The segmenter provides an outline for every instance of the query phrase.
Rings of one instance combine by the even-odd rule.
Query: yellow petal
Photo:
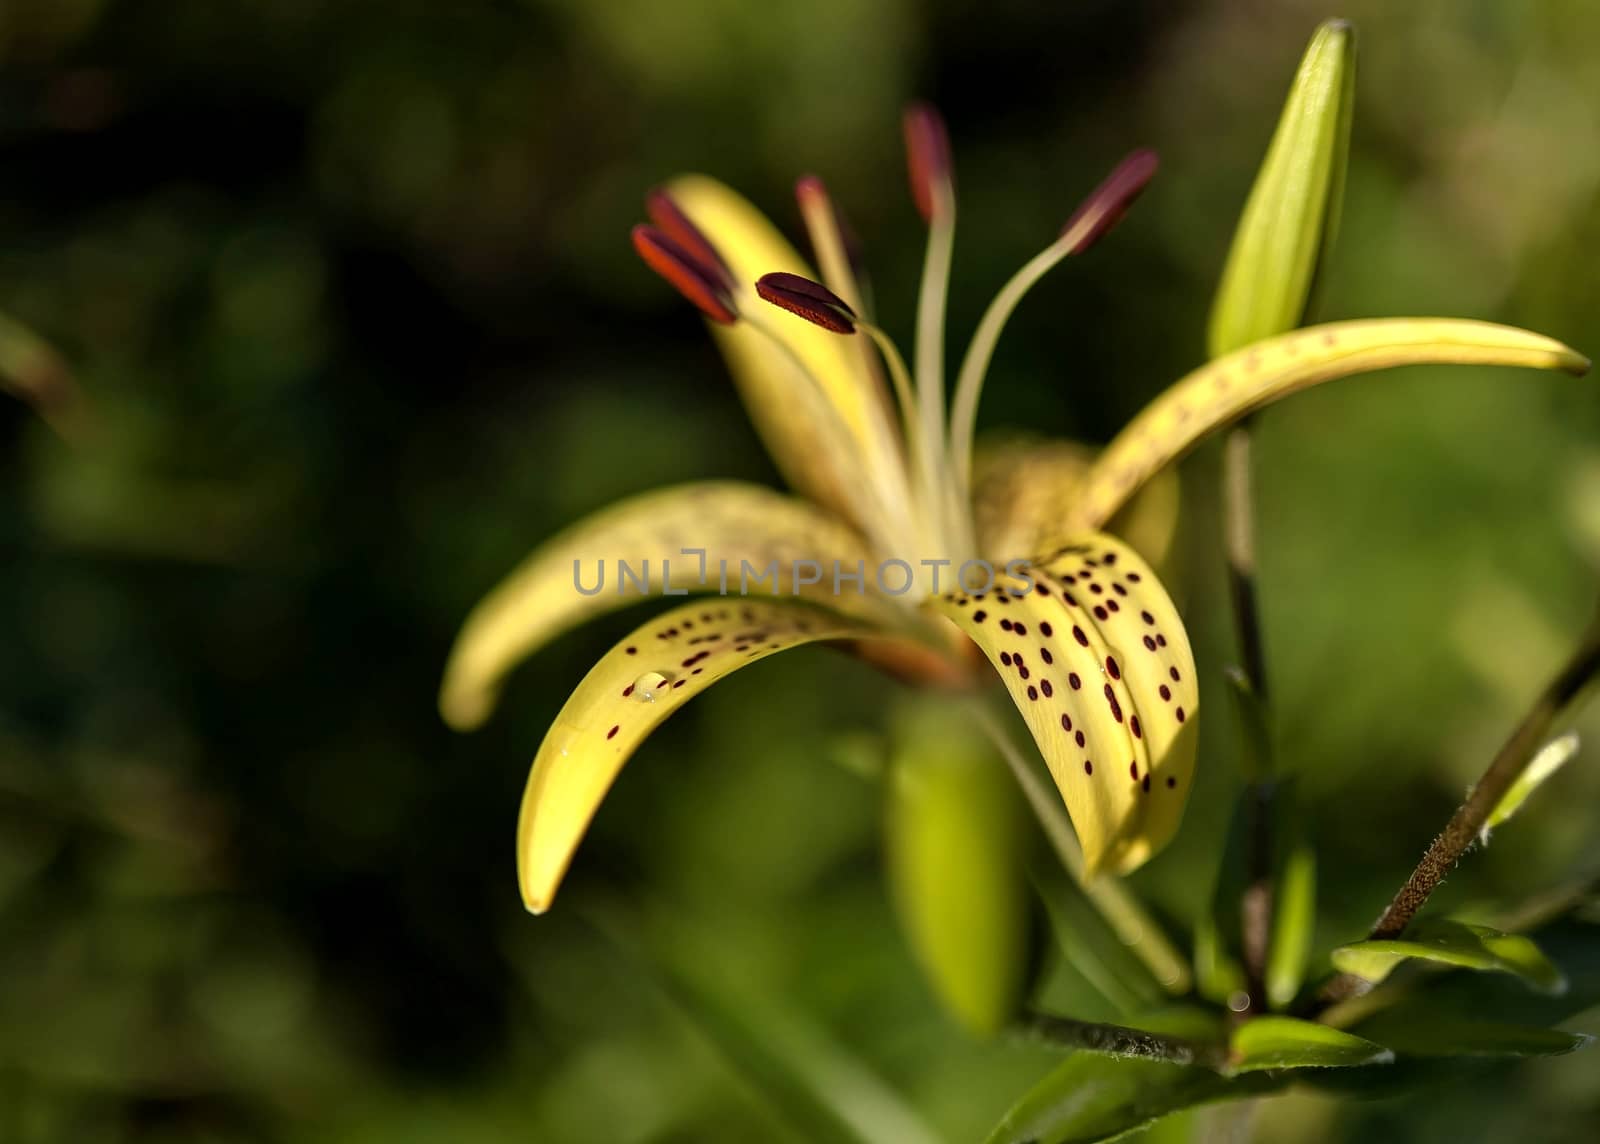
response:
[[[1106,535],[1090,533],[1033,562],[1025,578],[998,576],[993,590],[981,595],[955,592],[931,602],[970,635],[1000,673],[1049,766],[1077,830],[1088,869],[1128,872],[1143,864],[1175,834],[1191,784],[1195,755],[1198,696],[1193,658],[1182,621],[1150,567],[1129,546]]]
[[[667,488],[626,500],[585,519],[539,547],[473,610],[458,637],[447,665],[439,701],[444,720],[462,731],[480,725],[492,711],[507,672],[545,643],[587,618],[639,602],[643,595],[663,593],[665,568],[674,592],[721,592],[721,561],[726,561],[729,592],[740,595],[742,561],[751,569],[742,586],[750,594],[800,595],[842,611],[879,615],[891,604],[856,592],[848,581],[834,594],[831,561],[838,560],[847,573],[868,556],[861,540],[849,527],[816,506],[762,487],[734,482],[705,482]],[[813,572],[803,565],[795,576],[795,561],[816,561],[825,569],[815,584],[803,583]],[[648,591],[620,575],[624,562],[636,577],[649,573]],[[603,572],[605,578],[597,595],[578,591],[574,575],[589,592]],[[701,559],[684,549],[705,549],[704,580]],[[776,562],[778,574],[758,579]],[[866,586],[874,583],[869,559]]]
[[[1575,374],[1587,372],[1589,360],[1555,340],[1512,327],[1468,320],[1399,318],[1328,323],[1257,342],[1192,372],[1146,406],[1095,461],[1074,507],[1073,522],[1080,527],[1099,527],[1157,471],[1186,453],[1209,434],[1284,396],[1332,379],[1399,366],[1419,364],[1484,364],[1560,370]]]
[[[815,279],[817,275],[766,218],[745,199],[719,181],[690,174],[671,181],[667,189],[684,214],[705,234],[728,264],[740,293],[741,309],[755,309],[820,384],[827,409],[821,409],[805,399],[810,384],[768,337],[747,322],[711,326],[755,425],[789,485],[867,529],[882,529],[885,510],[905,506],[904,464],[882,381],[867,367],[856,338],[830,333],[758,300],[753,285],[765,273],[783,271]]]
[[[518,828],[518,872],[525,905],[536,914],[547,909],[590,822],[624,764],[653,729],[694,696],[732,672],[782,650],[812,642],[870,635],[870,626],[798,603],[745,599],[708,599],[679,607],[644,624],[604,656],[566,702],[536,756],[523,799]]]
[[[1016,436],[986,440],[976,456],[973,502],[980,550],[989,560],[999,563],[1019,552],[1051,551],[1064,541],[1082,481],[1093,461],[1094,449],[1076,442]],[[1160,567],[1164,563],[1176,531],[1180,496],[1176,472],[1169,470],[1155,476],[1106,528],[1125,540],[1151,564]]]

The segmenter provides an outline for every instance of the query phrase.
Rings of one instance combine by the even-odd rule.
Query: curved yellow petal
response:
[[[1175,834],[1191,784],[1196,750],[1197,681],[1192,654],[1182,621],[1151,568],[1128,545],[1104,534],[1083,534],[1032,564],[1025,577],[999,576],[986,594],[955,592],[934,599],[931,604],[968,633],[998,670],[1048,764],[1077,830],[1088,870],[1132,871],[1147,860]]]
[[[806,643],[871,635],[871,626],[795,602],[719,599],[686,604],[642,625],[603,657],[566,702],[536,756],[522,802],[517,839],[519,881],[526,907],[537,914],[548,909],[584,833],[622,767],[651,731],[690,699],[730,673],[774,653]]]
[[[902,449],[882,380],[869,368],[856,339],[831,333],[767,305],[756,297],[753,283],[766,273],[784,271],[815,279],[817,275],[759,210],[726,185],[703,175],[684,175],[667,185],[673,200],[723,257],[735,279],[741,311],[758,315],[763,326],[776,332],[821,388],[825,408],[806,399],[811,384],[763,332],[747,321],[709,326],[725,356],[750,415],[788,484],[875,534],[884,530],[886,513],[904,510],[907,500]]]
[[[1400,318],[1338,322],[1310,327],[1258,342],[1195,370],[1148,404],[1103,451],[1086,477],[1072,519],[1080,528],[1100,527],[1155,473],[1190,450],[1209,434],[1280,398],[1328,380],[1393,367],[1418,364],[1483,364],[1559,370],[1580,375],[1588,370],[1589,360],[1556,340],[1512,327],[1470,320]]]
[[[729,592],[805,597],[845,612],[881,616],[890,603],[856,592],[849,582],[833,593],[832,561],[837,560],[847,573],[868,557],[862,541],[847,525],[811,504],[762,487],[735,482],[704,482],[661,489],[623,501],[580,522],[543,544],[473,609],[456,641],[447,664],[439,701],[444,720],[462,731],[480,725],[492,711],[507,672],[546,642],[590,617],[632,604],[671,585],[673,592],[722,592],[722,566],[726,562]],[[796,576],[796,561],[814,561],[823,567],[815,583],[806,583],[814,571],[803,564]],[[686,550],[705,550],[702,558]],[[622,576],[624,563],[633,577]]]
[[[1020,435],[983,441],[976,456],[973,507],[980,551],[993,562],[1000,563],[1019,552],[1050,551],[1065,539],[1082,480],[1094,460],[1094,449],[1074,441],[1038,439]],[[1125,540],[1149,562],[1159,567],[1164,563],[1176,531],[1180,499],[1179,481],[1170,468],[1152,478],[1106,528]]]

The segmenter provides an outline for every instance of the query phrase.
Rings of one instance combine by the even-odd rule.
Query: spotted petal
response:
[[[1195,722],[1198,700],[1194,662],[1182,621],[1151,569],[1127,544],[1103,534],[1087,533],[1033,562],[1025,577],[997,576],[992,590],[978,594],[957,591],[935,599],[932,605],[966,631],[999,671],[1048,764],[1077,830],[1089,870],[1131,871],[1147,860],[1175,834],[1191,783],[1196,749]]]
[[[906,502],[902,461],[883,383],[868,367],[855,339],[832,334],[767,306],[755,297],[754,282],[768,272],[788,272],[814,279],[818,276],[759,210],[724,184],[702,175],[676,178],[667,188],[675,203],[715,247],[732,272],[743,311],[759,313],[793,355],[793,360],[748,321],[711,327],[752,418],[780,470],[792,487],[870,530],[882,528],[886,511],[902,509]],[[796,367],[796,360],[811,373],[822,389],[823,406],[808,400],[812,385]]]
[[[1150,403],[1107,447],[1086,476],[1072,519],[1081,528],[1101,527],[1153,474],[1186,453],[1210,434],[1287,395],[1328,380],[1393,367],[1418,364],[1484,364],[1560,370],[1580,375],[1588,370],[1588,360],[1560,342],[1519,329],[1478,321],[1406,318],[1343,322],[1314,326],[1258,342],[1192,372]]]
[[[441,689],[440,708],[445,720],[460,730],[478,726],[490,715],[507,672],[546,642],[585,619],[638,602],[643,594],[660,593],[669,583],[673,592],[720,592],[724,560],[731,592],[740,593],[742,561],[751,565],[743,591],[809,598],[846,612],[881,616],[886,602],[850,589],[833,592],[832,560],[848,572],[868,557],[862,541],[847,525],[809,503],[758,486],[732,482],[704,482],[663,489],[623,501],[575,525],[541,546],[471,612],[452,650]],[[796,577],[796,561],[814,561],[830,572],[809,585],[812,568],[802,567]],[[622,564],[649,581],[645,587],[620,576]],[[775,564],[777,575],[761,578]],[[705,551],[705,564],[692,550]]]
[[[690,699],[729,674],[774,653],[810,642],[871,636],[871,626],[803,604],[790,602],[718,599],[686,604],[650,621],[625,638],[594,667],[565,704],[537,754],[524,795],[518,829],[518,871],[524,902],[535,913],[546,911],[593,816],[625,763],[654,729]]]

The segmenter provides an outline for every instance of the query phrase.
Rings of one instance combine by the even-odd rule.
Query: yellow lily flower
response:
[[[905,119],[913,193],[929,231],[912,369],[884,333],[868,321],[843,227],[818,179],[802,179],[797,194],[820,276],[748,201],[707,176],[683,176],[646,199],[652,224],[634,229],[638,253],[706,315],[757,428],[798,497],[736,482],[698,483],[644,494],[583,521],[538,549],[475,609],[456,641],[439,698],[445,720],[465,730],[486,720],[508,671],[522,658],[579,621],[636,600],[653,567],[662,594],[703,594],[645,623],[601,658],[561,710],[534,760],[518,823],[518,880],[528,909],[547,910],[589,823],[622,767],[652,730],[690,698],[732,672],[786,648],[822,641],[842,646],[923,685],[976,687],[986,657],[1023,714],[1068,809],[1090,873],[1135,870],[1176,832],[1194,772],[1199,701],[1195,665],[1182,619],[1144,555],[1104,530],[1115,514],[1203,438],[1283,396],[1330,379],[1406,364],[1459,362],[1584,371],[1589,362],[1563,344],[1527,331],[1476,321],[1402,319],[1330,323],[1263,340],[1201,367],[1160,395],[1093,459],[1056,444],[1015,452],[974,474],[973,433],[984,376],[1004,323],[1031,286],[1065,257],[1084,251],[1113,225],[1155,172],[1154,155],[1134,153],[1089,197],[1056,239],[1001,290],[974,333],[947,405],[941,351],[956,211],[946,132],[930,108],[914,107]]]

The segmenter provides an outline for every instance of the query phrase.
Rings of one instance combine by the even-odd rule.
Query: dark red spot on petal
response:
[[[1081,729],[1075,733],[1075,739],[1076,743],[1080,748],[1084,746],[1086,741],[1085,734]]]
[[[1069,673],[1068,682],[1072,689],[1077,690],[1081,688],[1081,679],[1077,673]]]
[[[1092,760],[1086,759],[1084,761],[1084,771],[1086,775],[1093,775],[1093,765]]]
[[[1074,637],[1081,646],[1088,647],[1089,643],[1087,637],[1081,628],[1075,625],[1073,629],[1073,633]]]
[[[1186,717],[1184,709],[1181,707],[1175,708],[1175,715],[1179,723],[1183,723]]]
[[[1053,696],[1053,685],[1049,679],[1042,679],[1040,686],[1043,694],[1046,698]]]
[[[1121,676],[1120,670],[1113,656],[1108,656],[1105,662],[1108,673],[1113,680],[1120,680]]]
[[[1046,665],[1053,664],[1053,656],[1048,647],[1040,647],[1040,654],[1043,661]]]
[[[1039,696],[1038,690],[1035,686],[1031,685],[1027,689],[1027,695],[1030,700],[1037,700]]]
[[[620,730],[620,725],[614,725],[608,732],[606,736],[607,740],[614,738]]]
[[[1142,738],[1142,730],[1139,718],[1136,714],[1130,716],[1129,725],[1132,733],[1135,738]]]
[[[982,623],[987,617],[987,613],[981,609],[974,612],[972,618],[975,623]]]
[[[1009,667],[1012,661],[1010,653],[1007,651],[1002,651],[1000,658],[1003,665]]]

